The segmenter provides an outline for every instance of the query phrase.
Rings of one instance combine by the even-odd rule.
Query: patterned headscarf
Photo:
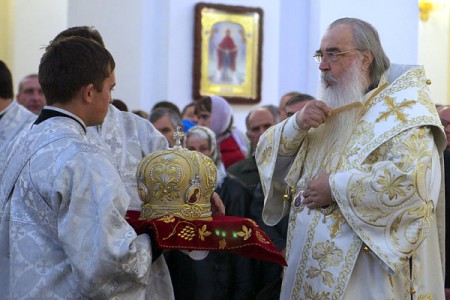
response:
[[[217,186],[221,185],[225,176],[226,176],[226,172],[223,164],[221,159],[221,155],[217,144],[216,137],[215,133],[210,129],[206,127],[202,126],[195,126],[190,128],[186,135],[186,144],[190,137],[195,136],[208,141],[208,145],[210,150],[210,157],[214,162],[217,168],[218,172]]]

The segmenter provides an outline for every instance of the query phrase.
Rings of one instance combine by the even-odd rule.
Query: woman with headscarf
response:
[[[241,160],[245,159],[248,153],[248,141],[245,135],[233,126],[233,122],[232,109],[229,103],[223,98],[219,96],[208,96],[197,101],[195,107],[195,112],[198,118],[198,125],[204,126],[210,128],[215,133],[220,150],[222,161],[226,169],[233,164]]]
[[[171,277],[175,295],[175,299],[213,299],[217,300],[224,299],[253,299],[255,293],[252,270],[252,260],[229,253],[210,251],[205,259],[195,261],[177,251],[171,251],[165,254]],[[219,151],[214,133],[209,128],[201,126],[194,126],[186,133],[186,148],[200,152],[212,159],[216,165],[218,172],[217,181],[215,190],[219,195],[225,206],[225,215],[242,217],[246,216],[248,195],[242,183],[235,177],[228,175],[221,160]]]

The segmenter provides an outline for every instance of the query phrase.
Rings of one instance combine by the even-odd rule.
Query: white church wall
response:
[[[167,99],[175,102],[182,108],[191,101],[192,87],[193,31],[195,0],[136,0],[132,1],[110,0],[106,5],[104,1],[92,0],[80,0],[74,1],[52,0],[31,1],[17,0],[15,4],[14,54],[15,76],[20,76],[36,71],[42,51],[41,47],[59,32],[69,26],[82,25],[93,25],[102,33],[107,47],[116,59],[116,75],[118,84],[113,96],[125,100],[131,109],[149,110],[156,101]],[[245,131],[245,117],[249,110],[257,106],[267,104],[277,104],[282,94],[293,89],[316,95],[319,81],[318,65],[312,59],[313,52],[319,47],[320,38],[328,24],[337,18],[347,16],[362,18],[373,24],[379,31],[383,46],[393,62],[414,64],[418,63],[419,27],[417,1],[403,0],[392,1],[350,0],[333,1],[327,0],[284,0],[280,1],[260,0],[225,0],[208,2],[262,8],[264,12],[262,95],[261,103],[253,105],[233,105],[236,125]],[[442,91],[446,90],[447,72],[435,71],[430,66],[428,74],[442,74],[442,80],[431,78]],[[446,52],[449,47],[443,47],[439,51]],[[447,63],[437,64],[446,69]],[[436,64],[433,51],[433,60],[430,65]]]

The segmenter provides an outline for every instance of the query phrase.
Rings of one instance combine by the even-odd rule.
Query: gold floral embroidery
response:
[[[380,175],[376,182],[378,183],[380,187],[374,187],[374,190],[387,194],[390,200],[393,200],[394,198],[403,197],[406,195],[403,185],[406,181],[407,178],[405,174],[398,176],[392,175],[392,173],[387,169],[384,170],[384,175]]]
[[[237,232],[237,234],[239,237],[243,237],[244,240],[246,240],[250,238],[252,233],[252,232],[251,228],[246,227],[248,226],[243,225],[242,227],[242,231]]]
[[[339,209],[336,209],[330,214],[324,217],[326,218],[330,218],[334,221],[333,222],[330,226],[327,227],[330,229],[330,238],[334,239],[339,232],[340,232],[341,224],[343,224],[345,223],[345,219]]]
[[[312,279],[320,276],[324,284],[331,287],[334,283],[333,274],[325,269],[330,266],[336,266],[342,261],[344,252],[340,249],[335,246],[334,242],[327,241],[322,243],[317,243],[314,247],[312,251],[312,256],[319,264],[319,268],[313,266],[306,270],[306,277]]]
[[[362,179],[358,180],[353,184],[349,186],[348,191],[348,197],[352,202],[353,206],[357,207],[361,203],[366,190]]]
[[[304,287],[305,295],[305,299],[318,300],[326,300],[330,299],[330,293],[328,292],[323,291],[321,292],[314,292],[312,286],[307,283],[305,283]]]
[[[158,219],[164,222],[165,223],[172,223],[176,220],[175,219],[173,215],[164,215],[166,216],[162,216],[162,217]]]
[[[225,239],[223,239],[219,241],[219,249],[225,249],[227,245],[227,243]]]
[[[155,183],[153,193],[155,193],[155,197],[160,199],[164,202],[169,202],[180,197],[179,184],[180,186],[181,173],[180,169],[177,165],[170,164],[172,157],[168,156],[166,165],[159,165],[152,167],[151,172],[152,179]]]
[[[268,146],[268,145],[262,149],[262,151],[261,155],[257,155],[256,157],[257,159],[257,163],[260,168],[263,166],[267,166],[267,165],[270,161],[271,155],[272,157],[273,150],[272,146]]]
[[[430,294],[421,294],[423,295],[418,295],[418,300],[433,300],[433,296]]]
[[[343,257],[343,251],[335,246],[334,242],[326,241],[322,243],[317,243],[313,248],[312,253],[312,257],[317,260],[321,268],[325,268],[329,266],[336,266],[342,261]]]
[[[200,239],[203,241],[205,240],[205,237],[207,237],[211,235],[211,232],[209,231],[207,231],[207,227],[206,224],[202,226],[198,231]]]

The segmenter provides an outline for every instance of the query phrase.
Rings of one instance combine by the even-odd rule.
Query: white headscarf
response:
[[[207,140],[210,152],[210,157],[214,162],[217,168],[218,173],[216,187],[220,186],[227,175],[223,163],[221,159],[221,155],[217,144],[216,137],[215,133],[207,127],[201,126],[195,126],[190,128],[186,135],[186,143],[191,136],[197,136],[202,139]]]
[[[231,128],[230,132],[225,132],[232,124],[232,109],[229,103],[223,98],[219,96],[210,96],[211,100],[211,105],[210,128],[215,134],[217,138],[217,142],[219,143],[226,139],[231,134],[241,150],[246,157],[249,149],[247,139],[245,135],[236,128],[234,127]]]
[[[223,98],[219,96],[210,96],[212,104],[211,105],[210,128],[215,133],[217,137],[221,137],[229,127],[232,120],[232,109],[228,102]]]

